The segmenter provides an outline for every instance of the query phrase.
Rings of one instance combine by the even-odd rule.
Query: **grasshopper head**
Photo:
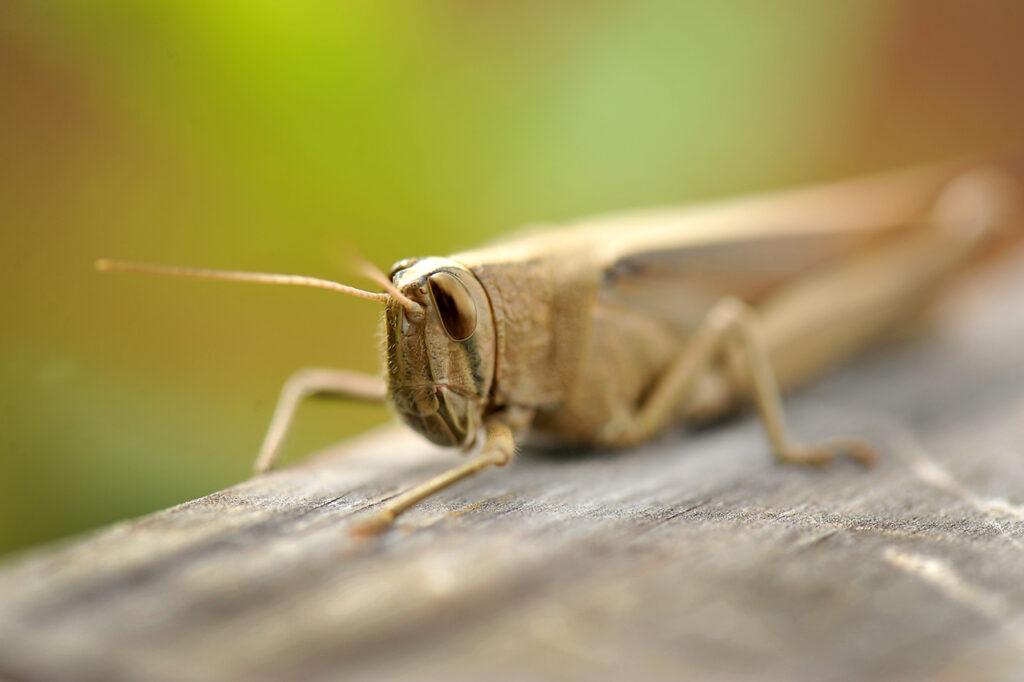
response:
[[[385,322],[389,394],[398,413],[406,423],[436,444],[470,448],[479,430],[495,372],[496,340],[491,306],[484,287],[469,269],[451,260],[440,258],[400,261],[391,270],[392,283],[409,301],[392,300],[387,304]]]

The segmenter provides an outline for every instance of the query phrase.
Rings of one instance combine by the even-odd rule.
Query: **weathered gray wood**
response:
[[[24,679],[147,680],[511,679],[674,678],[724,679],[1011,679],[1024,677],[1024,301],[1024,259],[1020,258],[974,283],[946,308],[937,335],[905,347],[890,348],[815,385],[788,402],[791,424],[805,437],[851,432],[872,437],[888,456],[873,472],[843,463],[823,472],[780,466],[771,460],[752,417],[694,434],[678,433],[630,452],[552,456],[527,452],[508,469],[492,471],[448,491],[402,517],[396,530],[376,540],[357,541],[346,532],[359,512],[449,464],[456,455],[436,450],[394,427],[365,436],[292,468],[81,539],[11,560],[0,573],[0,674]]]

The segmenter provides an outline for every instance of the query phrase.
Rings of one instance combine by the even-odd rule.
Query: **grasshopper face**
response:
[[[494,323],[490,303],[483,286],[470,270],[449,259],[427,258],[416,261],[400,261],[391,271],[392,282],[400,292],[420,306],[419,311],[392,299],[388,304],[385,317],[388,393],[398,413],[408,425],[436,444],[471,448],[481,427],[494,376],[496,353]]]

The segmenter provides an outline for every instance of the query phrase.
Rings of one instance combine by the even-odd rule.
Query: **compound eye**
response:
[[[454,276],[447,272],[442,271],[435,273],[428,278],[430,292],[445,331],[450,338],[455,341],[463,341],[467,339],[474,333],[477,322],[477,315],[476,306],[468,289]]]

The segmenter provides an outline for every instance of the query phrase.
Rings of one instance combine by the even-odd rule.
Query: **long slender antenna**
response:
[[[330,290],[370,300],[386,303],[390,299],[387,293],[374,293],[329,280],[306,276],[296,275],[174,266],[115,260],[100,259],[95,262],[96,271],[105,272],[142,273],[162,276],[272,284],[309,287]],[[403,296],[406,301],[413,302]]]
[[[363,275],[368,279],[377,283],[383,288],[408,311],[412,314],[422,310],[422,306],[400,292],[391,281],[379,268],[357,254],[354,258],[356,266]]]

